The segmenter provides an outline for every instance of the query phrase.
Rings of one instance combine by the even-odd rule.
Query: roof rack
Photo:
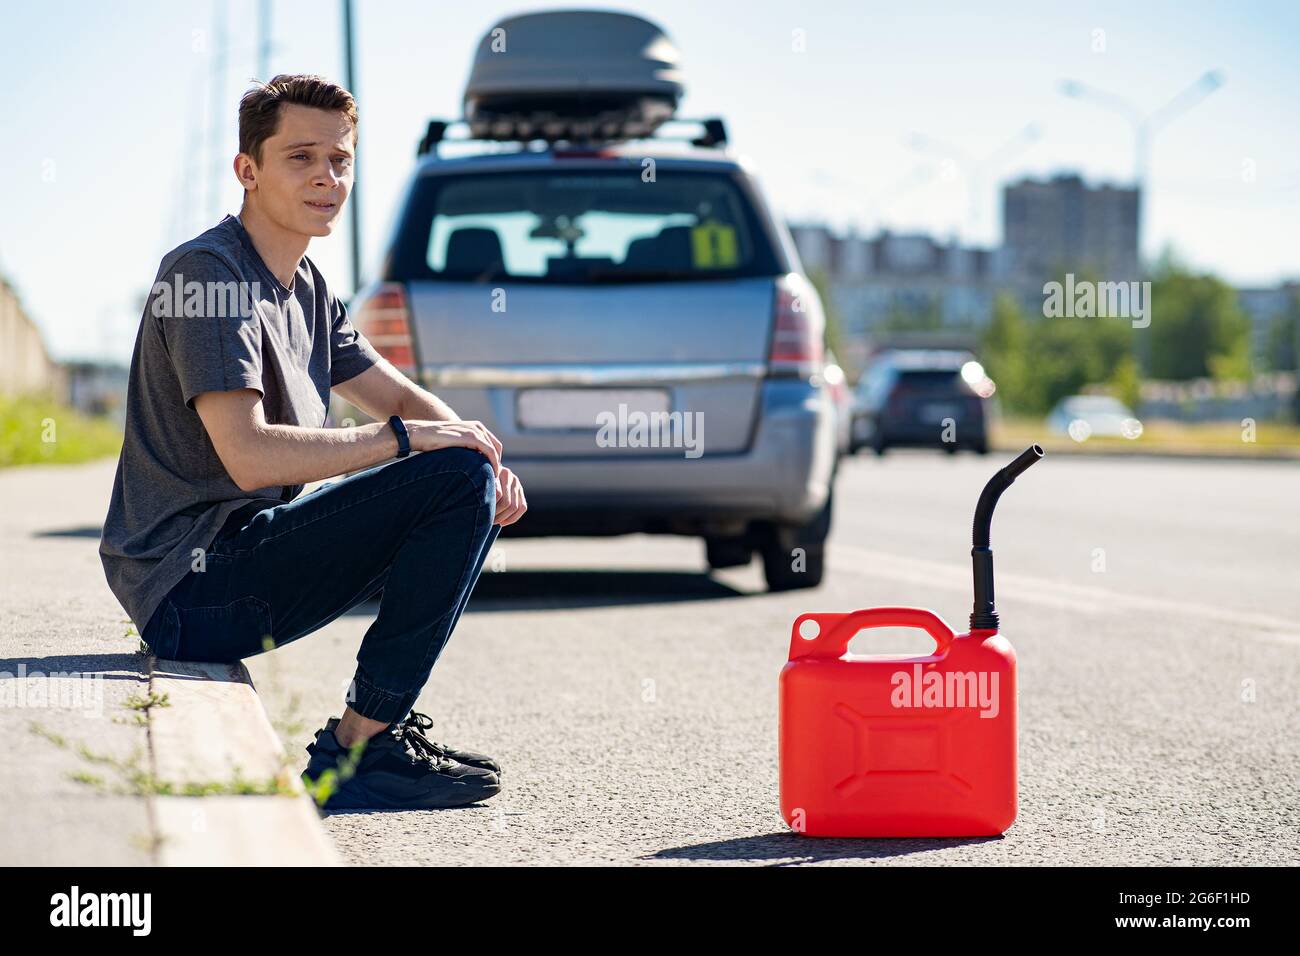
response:
[[[724,121],[719,118],[696,119],[674,118],[663,120],[662,126],[693,124],[699,126],[703,133],[695,136],[674,136],[661,133],[659,123],[645,128],[633,122],[611,123],[593,119],[554,117],[529,122],[504,120],[492,123],[472,122],[465,120],[430,120],[417,147],[417,157],[428,155],[438,156],[438,145],[443,142],[483,142],[527,144],[540,141],[550,146],[560,143],[583,145],[609,145],[635,140],[672,141],[688,141],[694,146],[709,148],[726,146],[728,138]],[[451,139],[446,135],[452,126],[465,126],[468,130],[468,136]]]

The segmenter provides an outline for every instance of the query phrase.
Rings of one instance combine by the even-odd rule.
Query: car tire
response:
[[[705,538],[706,559],[711,570],[716,570],[746,566],[751,562],[753,555],[752,545],[742,537],[714,538]]]
[[[764,536],[761,551],[765,579],[770,592],[819,587],[822,582],[825,570],[825,542],[829,533],[833,507],[833,492],[819,513],[804,526],[771,528]],[[802,569],[795,570],[793,550],[802,549]]]
[[[810,546],[804,548],[803,571],[792,570],[791,554],[783,549],[772,551],[764,550],[763,557],[765,579],[770,592],[776,592],[819,587],[822,582],[825,568],[824,544],[816,547]]]

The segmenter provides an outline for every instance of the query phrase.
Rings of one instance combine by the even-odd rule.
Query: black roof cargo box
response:
[[[501,20],[480,40],[464,95],[465,115],[475,139],[592,141],[643,138],[674,115],[683,92],[678,50],[661,28],[635,15],[596,11],[557,11],[514,16]]]

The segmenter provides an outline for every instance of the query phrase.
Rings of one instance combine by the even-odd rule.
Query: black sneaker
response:
[[[348,749],[339,743],[334,733],[335,721],[317,732],[313,743],[306,748],[311,758],[302,775],[304,782],[314,791],[321,783],[321,777],[333,770],[336,775],[333,788],[322,805],[324,809],[425,809],[459,807],[489,798],[500,791],[499,777],[491,771],[463,764],[432,752],[404,724],[395,724],[371,738],[360,752],[354,763]]]
[[[500,776],[502,772],[500,764],[491,757],[471,751],[457,749],[429,739],[424,732],[432,728],[433,720],[426,715],[412,710],[408,716],[396,726],[405,726],[419,746],[423,747],[438,756],[446,757],[462,764],[490,771]]]

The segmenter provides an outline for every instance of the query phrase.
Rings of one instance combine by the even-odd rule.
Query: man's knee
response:
[[[459,473],[469,481],[471,490],[476,499],[482,499],[488,507],[493,507],[495,503],[495,473],[489,459],[478,451],[459,447],[452,447],[412,455],[411,464],[427,470],[432,474],[449,473]]]

